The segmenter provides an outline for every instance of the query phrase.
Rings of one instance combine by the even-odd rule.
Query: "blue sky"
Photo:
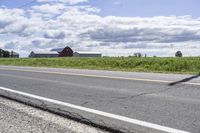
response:
[[[191,15],[194,17],[199,17],[200,15],[200,7],[199,9],[200,1],[198,0],[104,0],[102,3],[102,0],[93,0],[91,1],[92,5],[96,6],[102,9],[102,13],[101,14],[105,16],[108,15],[127,16],[132,16],[130,17],[137,16],[141,16],[146,17],[153,16],[174,15],[179,15],[177,16],[184,15]]]
[[[139,16],[146,17],[159,16],[178,15],[176,16],[190,15],[193,17],[200,17],[200,10],[199,5],[200,7],[200,1],[198,0],[91,0],[89,1],[90,5],[97,7],[101,9],[100,15],[105,16],[112,15],[117,16],[121,16],[132,17]],[[32,0],[0,0],[0,5],[4,5],[10,8],[19,7],[31,1]],[[28,6],[32,5],[37,4],[39,3],[34,3]]]
[[[181,50],[185,56],[200,56],[200,7],[199,9],[200,0],[35,0],[35,2],[23,7],[22,6],[32,1],[33,0],[0,0],[0,47],[9,50],[13,50],[19,52],[21,56],[26,57],[32,51],[48,51],[54,48],[69,46],[75,51],[85,51],[102,52],[103,55],[114,56],[125,56],[132,55],[137,52],[151,56],[173,56],[176,51]]]

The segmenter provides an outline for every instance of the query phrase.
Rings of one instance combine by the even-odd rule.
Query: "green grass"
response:
[[[64,68],[73,68],[88,69],[107,70],[132,71],[153,72],[175,73],[199,73],[200,71],[200,57],[195,57],[173,58],[162,58],[158,57],[154,58],[152,57],[143,58],[129,57],[105,57],[103,58],[23,58],[15,59],[1,58],[0,61],[0,65],[5,65],[22,66],[43,67]]]

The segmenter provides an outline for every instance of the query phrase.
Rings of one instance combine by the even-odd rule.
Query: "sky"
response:
[[[181,50],[184,56],[200,56],[200,2],[199,0],[33,0],[0,0],[0,48],[17,51],[22,57],[26,57],[32,51],[49,51],[54,48],[69,46],[75,51],[96,51],[101,52],[106,56],[127,56],[132,55],[137,52],[140,52],[149,56],[173,56],[176,51]]]

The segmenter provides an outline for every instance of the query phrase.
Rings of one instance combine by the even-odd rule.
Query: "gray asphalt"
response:
[[[200,132],[200,85],[192,85],[182,84],[183,82],[192,83],[200,83],[200,79],[198,75],[188,75],[166,74],[140,73],[126,72],[97,71],[93,70],[60,69],[39,68],[23,67],[14,67],[0,66],[0,86],[9,88],[45,97],[86,107],[132,118],[165,126],[173,128],[196,133]],[[54,72],[82,74],[114,76],[129,78],[140,78],[156,80],[165,80],[174,82],[173,84],[156,82],[113,79],[106,78],[90,77],[66,75],[42,73],[38,72],[25,72],[9,70],[5,70],[4,68],[27,70],[37,70],[50,72]]]
[[[64,118],[60,116],[44,111],[25,105],[20,103],[3,98],[0,97],[0,132],[3,133],[87,133],[106,133],[98,129],[70,120]]]

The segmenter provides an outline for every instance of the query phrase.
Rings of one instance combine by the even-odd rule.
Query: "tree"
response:
[[[9,52],[7,51],[3,51],[3,57],[9,57]]]
[[[3,51],[4,50],[0,49],[0,57],[3,57]]]
[[[14,52],[12,50],[10,53],[10,57],[13,58],[14,56]]]
[[[142,57],[142,54],[140,53],[134,53],[134,56],[137,57]]]
[[[182,57],[183,55],[181,51],[177,51],[175,54],[175,57]]]

